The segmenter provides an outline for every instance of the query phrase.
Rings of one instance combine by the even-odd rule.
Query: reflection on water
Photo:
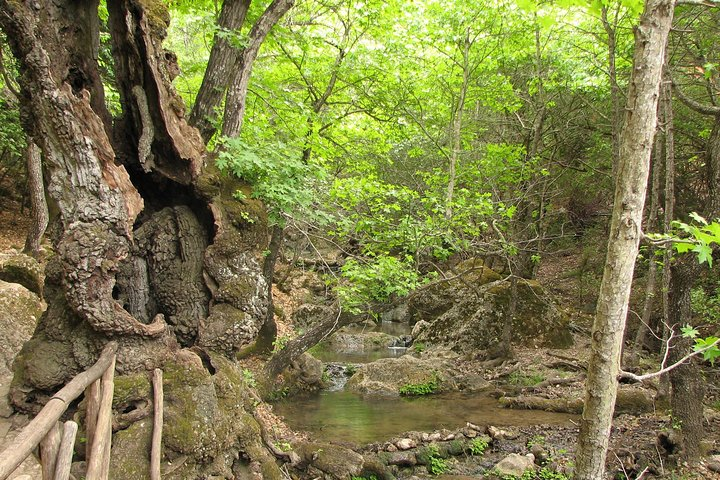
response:
[[[275,412],[285,417],[286,423],[293,429],[310,431],[319,440],[361,444],[382,441],[409,430],[430,431],[441,428],[453,429],[464,426],[467,421],[480,425],[511,426],[524,426],[541,424],[566,425],[577,416],[540,411],[500,409],[495,399],[481,394],[450,393],[419,398],[385,397],[363,397],[347,391],[326,392],[304,398],[294,398],[275,404]]]
[[[385,358],[394,358],[399,357],[406,353],[407,349],[395,347],[385,347],[383,348],[365,351],[338,352],[327,350],[315,350],[311,353],[318,359],[326,363],[330,362],[337,363],[344,363],[355,364],[368,363]]]
[[[377,332],[381,332],[396,336],[409,335],[413,328],[407,323],[383,321],[376,324],[372,327],[356,324],[345,327],[345,331],[352,333]]]

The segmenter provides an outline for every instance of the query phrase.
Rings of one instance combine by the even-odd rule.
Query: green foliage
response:
[[[376,475],[372,474],[371,474],[367,476],[353,476],[352,475],[351,480],[378,480],[378,478]]]
[[[282,335],[276,337],[272,344],[273,346],[273,352],[275,353],[283,349],[287,344],[290,341],[291,337],[287,335]]]
[[[399,390],[400,395],[409,396],[421,396],[434,393],[440,388],[440,379],[437,374],[433,374],[433,377],[428,381],[420,383],[409,383],[402,386]]]
[[[358,313],[368,308],[374,303],[382,302],[394,296],[404,296],[417,287],[424,281],[419,275],[409,257],[402,259],[388,255],[369,256],[365,261],[353,259],[348,259],[341,269],[341,279],[337,285],[336,290],[344,308],[352,312]]]
[[[720,223],[716,221],[711,223],[696,213],[692,212],[690,216],[694,223],[689,224],[678,221],[673,221],[673,226],[687,235],[683,238],[675,237],[668,237],[674,241],[673,245],[676,251],[681,254],[691,251],[695,253],[700,264],[707,262],[710,268],[712,265],[712,251],[713,245],[720,245]]]
[[[469,446],[469,450],[471,454],[478,456],[483,454],[489,445],[488,441],[484,438],[480,437],[476,437],[470,441]]]
[[[239,138],[221,139],[221,145],[216,162],[220,171],[229,172],[252,185],[252,197],[260,199],[268,206],[271,222],[284,225],[286,216],[295,215],[306,215],[318,221],[325,219],[311,213],[315,194],[309,185],[321,176],[321,171],[302,161],[300,151],[279,140],[252,145]],[[237,195],[241,200],[244,195],[239,191]]]
[[[421,342],[415,342],[412,347],[414,351],[414,352],[419,354],[423,352],[426,348],[426,347],[425,343]]]
[[[696,287],[691,290],[691,304],[693,313],[703,322],[715,324],[720,324],[720,289],[716,289],[709,294],[703,287]]]
[[[435,475],[440,475],[450,470],[450,466],[447,460],[441,457],[437,445],[431,444],[428,448],[428,461],[427,468],[430,474]]]
[[[545,445],[546,441],[545,437],[541,435],[533,435],[527,442],[527,447],[530,448],[535,445],[541,445],[539,446]]]
[[[508,382],[513,385],[529,387],[534,386],[545,380],[545,376],[538,372],[531,372],[527,373],[520,371],[513,371],[508,378]]]
[[[257,383],[253,372],[248,369],[243,369],[241,373],[242,373],[243,379],[248,386],[254,389],[257,385]]]

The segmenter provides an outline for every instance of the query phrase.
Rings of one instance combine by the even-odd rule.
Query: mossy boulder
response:
[[[402,388],[410,385],[435,385],[434,391],[449,391],[458,389],[458,384],[449,370],[445,368],[444,363],[438,359],[421,359],[408,355],[397,358],[390,358],[378,360],[361,366],[349,380],[346,388],[351,391],[371,395],[379,395],[398,396]]]
[[[114,434],[110,462],[109,478],[116,480],[132,480],[149,478],[150,472],[149,452],[151,448],[152,428],[152,419],[145,419],[134,423],[128,428]]]
[[[503,343],[502,337],[511,301],[512,282],[500,278],[498,274],[483,266],[468,266],[465,270],[470,272],[457,280],[437,283],[421,294],[411,296],[407,301],[408,313],[412,322],[423,321],[424,328],[418,329],[415,341],[434,346],[449,348],[457,353],[477,355],[486,352],[491,352]],[[569,320],[556,305],[553,299],[537,281],[519,279],[517,283],[516,309],[512,326],[512,342],[523,346],[536,347],[565,348],[571,346],[573,341],[569,328]]]
[[[302,442],[295,445],[295,452],[300,456],[302,463],[313,468],[318,470],[324,474],[324,478],[329,479],[346,480],[360,475],[365,464],[363,456],[347,448],[337,445],[322,443],[306,442]]]
[[[0,280],[10,283],[15,283],[21,285],[38,296],[42,296],[44,280],[44,273],[43,268],[33,257],[10,250],[0,253]]]
[[[0,374],[5,375],[9,374],[15,357],[23,345],[31,336],[36,327],[37,322],[45,308],[44,304],[38,296],[23,286],[15,283],[10,283],[0,280],[0,343],[3,347],[0,351]]]
[[[391,345],[395,337],[389,334],[382,332],[376,332],[352,333],[340,331],[334,334],[322,344],[324,349],[342,353],[371,352],[386,349]]]

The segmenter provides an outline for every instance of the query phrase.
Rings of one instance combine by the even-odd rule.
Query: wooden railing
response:
[[[90,480],[101,480],[107,478],[112,427],[112,404],[114,385],[113,381],[118,344],[111,341],[103,350],[98,360],[92,367],[76,376],[51,398],[40,412],[21,432],[10,447],[0,454],[0,480],[5,480],[39,445],[43,480],[67,480],[69,476],[74,444],[78,426],[74,421],[68,421],[62,426],[58,421],[71,403],[85,391],[87,410],[87,450],[88,470],[86,478]]]
[[[97,361],[92,367],[76,376],[51,398],[40,412],[19,434],[12,445],[0,454],[0,480],[5,480],[38,446],[43,480],[65,480],[69,478],[76,433],[78,429],[77,423],[71,420],[61,425],[58,421],[71,403],[84,392],[86,403],[86,442],[87,480],[108,480],[112,431],[112,403],[114,392],[114,376],[117,347],[117,342],[111,342],[106,345]],[[150,458],[150,480],[160,480],[160,465],[163,416],[163,393],[162,370],[156,369],[153,374],[154,408],[153,436]]]

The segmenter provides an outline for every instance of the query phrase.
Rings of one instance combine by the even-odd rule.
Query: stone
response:
[[[512,453],[507,456],[494,466],[494,470],[500,475],[512,475],[520,478],[527,470],[535,470],[534,457],[532,454],[527,455],[523,455]]]
[[[709,470],[716,473],[720,473],[720,455],[714,455],[708,458],[707,458],[705,462],[708,469]]]
[[[481,261],[472,259],[456,267],[457,272],[465,272],[460,278],[432,285],[423,290],[423,295],[410,295],[406,301],[411,324],[415,324],[417,330],[412,331],[415,341],[431,346],[442,346],[457,353],[492,358],[501,343],[506,311],[510,300],[510,282],[501,278],[498,274],[485,266],[480,265]],[[571,346],[573,341],[569,328],[569,318],[558,307],[553,299],[537,281],[520,279],[517,283],[517,314],[513,323],[513,341],[527,347],[565,348]]]
[[[0,344],[2,348],[0,352],[0,375],[10,375],[13,361],[22,347],[30,338],[42,313],[46,307],[44,303],[37,295],[20,284],[7,282],[0,280]]]
[[[443,367],[443,362],[439,362],[435,359],[421,359],[408,355],[397,358],[386,358],[360,366],[352,377],[348,381],[346,389],[354,392],[371,395],[399,396],[401,387],[411,384],[425,384],[434,381],[438,383],[438,391],[452,391],[457,389],[458,385],[450,371]]]
[[[385,447],[385,451],[390,452],[396,452],[398,451],[397,447],[393,444],[391,443]]]
[[[530,453],[532,453],[539,464],[543,464],[549,459],[549,455],[546,449],[542,446],[538,444],[533,444],[530,449]]]
[[[412,467],[417,465],[417,458],[413,452],[396,452],[388,458],[387,465],[395,465],[401,467]]]
[[[417,444],[415,440],[409,438],[405,438],[396,442],[395,444],[398,449],[402,451],[411,449],[417,447]]]
[[[429,441],[434,442],[440,441],[442,436],[439,432],[433,432],[433,433],[429,435]]]
[[[44,278],[44,274],[43,267],[33,258],[27,255],[11,250],[0,253],[0,280],[10,283],[20,284],[41,298],[43,292]]]
[[[411,333],[412,338],[417,338],[420,333],[428,327],[430,326],[430,322],[423,320],[419,320],[413,327]]]
[[[487,430],[488,433],[493,440],[502,440],[506,438],[507,432],[504,431],[497,427],[493,426],[489,426]]]
[[[355,476],[359,476],[363,469],[364,459],[361,455],[347,448],[337,445],[323,443],[301,442],[295,445],[295,451],[302,457],[304,462],[310,464],[325,474],[329,478],[347,479]]]

